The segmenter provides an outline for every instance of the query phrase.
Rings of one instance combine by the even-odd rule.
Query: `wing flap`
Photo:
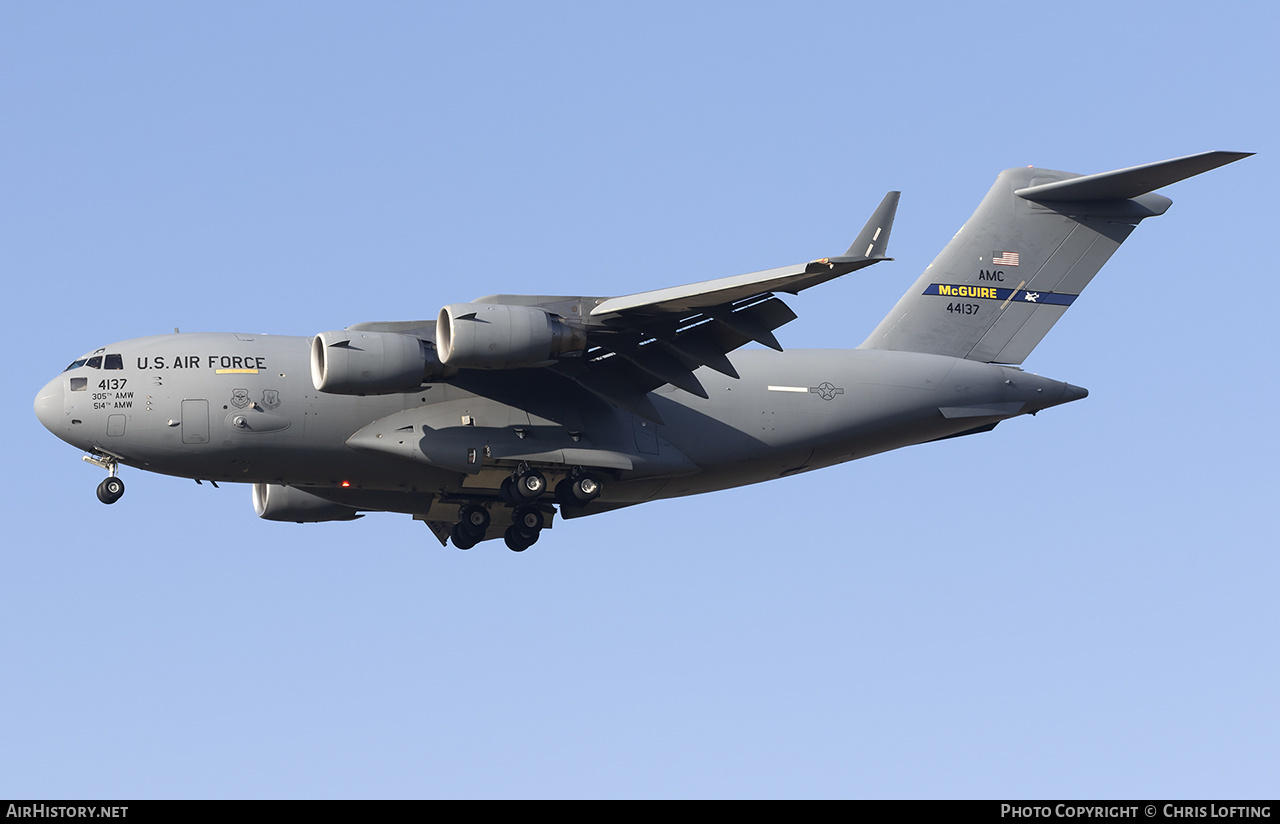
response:
[[[704,399],[708,397],[707,392],[693,373],[694,367],[686,364],[677,356],[659,346],[656,339],[646,345],[638,342],[627,345],[616,345],[613,351],[644,372],[660,381],[659,385],[669,383]]]
[[[575,362],[566,360],[548,367],[571,379],[584,388],[611,403],[659,424],[663,421],[646,394],[666,383],[707,399],[708,395],[694,372],[703,365],[737,379],[737,372],[725,354],[755,339],[781,349],[772,331],[797,317],[781,299],[768,295],[733,306],[718,307],[712,312],[673,318],[636,318],[626,323],[615,321],[616,328],[604,327],[588,334],[595,347]]]

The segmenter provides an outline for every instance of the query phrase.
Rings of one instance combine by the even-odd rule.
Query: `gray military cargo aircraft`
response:
[[[441,542],[465,549],[500,535],[513,551],[528,549],[557,514],[572,519],[646,502],[757,483],[915,444],[989,431],[1003,420],[1083,398],[1087,390],[1017,368],[1142,219],[1163,214],[1173,202],[1153,190],[1246,157],[1250,153],[1212,152],[1087,176],[1029,167],[1003,171],[972,217],[856,350],[783,351],[773,331],[797,317],[780,299],[884,260],[899,193],[889,192],[845,254],[781,268],[617,297],[494,295],[444,306],[434,321],[364,323],[308,338],[249,334],[174,334],[139,338],[99,348],[77,359],[38,393],[34,409],[43,425],[108,473],[97,494],[108,505],[122,497],[119,465],[199,480],[252,483],[254,509],[264,519],[300,522],[350,520],[370,511],[403,512],[425,522]],[[768,348],[737,351],[752,341]]]

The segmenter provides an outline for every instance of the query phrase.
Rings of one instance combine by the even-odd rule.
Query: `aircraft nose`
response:
[[[57,435],[66,425],[66,415],[64,409],[64,382],[60,376],[45,385],[36,396],[34,404],[35,413],[41,424]]]

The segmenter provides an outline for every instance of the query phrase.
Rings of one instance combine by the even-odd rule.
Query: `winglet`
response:
[[[823,258],[796,265],[599,300],[589,313],[593,317],[630,313],[642,314],[687,313],[722,305],[767,292],[795,293],[884,260],[889,260],[885,253],[899,198],[900,192],[890,191],[883,199],[846,253],[840,256]]]
[[[887,245],[900,196],[899,191],[890,191],[885,196],[860,233],[843,256],[831,259],[835,262],[849,262],[862,259],[883,258],[887,256]]]

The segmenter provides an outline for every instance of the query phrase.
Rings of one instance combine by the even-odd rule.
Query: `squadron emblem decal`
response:
[[[250,402],[249,393],[247,389],[238,388],[233,390],[230,403],[237,408],[242,409],[246,407]]]

